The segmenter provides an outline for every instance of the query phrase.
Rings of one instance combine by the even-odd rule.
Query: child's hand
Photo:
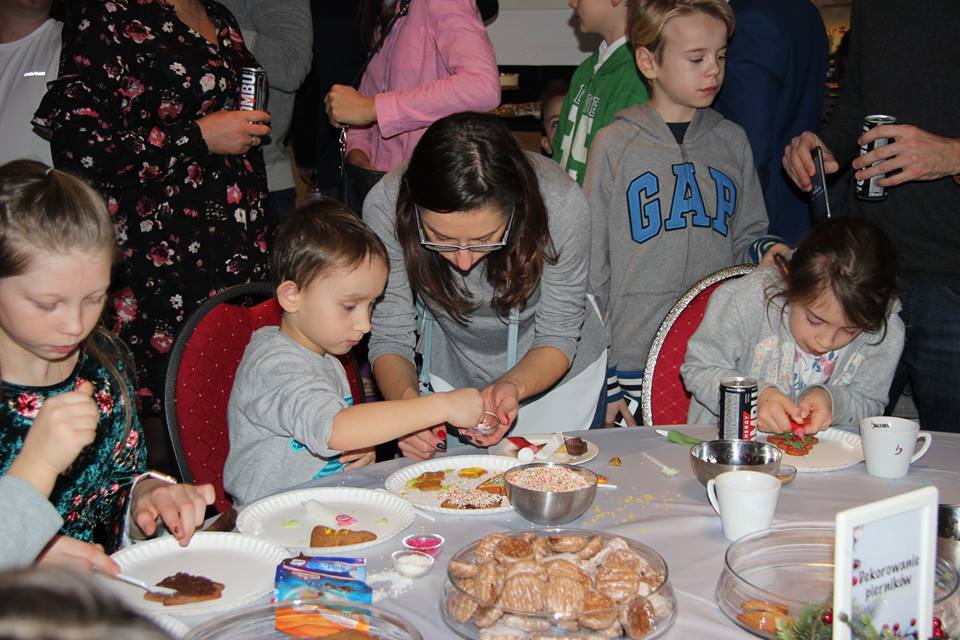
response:
[[[206,506],[214,503],[215,493],[212,485],[208,484],[201,485],[171,484],[158,480],[149,479],[139,482],[136,488],[131,515],[136,525],[148,536],[153,535],[156,531],[156,520],[159,516],[167,528],[182,546],[186,546],[195,531],[204,521]]]
[[[376,451],[374,447],[369,447],[362,449],[346,452],[339,457],[340,463],[349,463],[345,469],[347,470],[362,467],[376,462]]]
[[[104,552],[102,546],[81,541],[74,538],[62,535],[56,535],[41,553],[36,561],[40,564],[54,565],[84,572],[95,570],[114,575],[120,571],[120,566]]]
[[[463,429],[471,429],[477,426],[483,417],[484,401],[479,391],[473,388],[462,388],[445,393],[447,402],[446,421],[456,427]]]
[[[775,387],[768,387],[761,392],[758,401],[758,426],[761,431],[773,433],[791,433],[791,420],[802,423],[805,417],[802,413],[800,407],[781,392]]]
[[[814,387],[806,392],[799,402],[799,406],[807,422],[805,426],[805,433],[809,435],[828,428],[832,422],[832,399],[829,393],[821,387]]]
[[[99,410],[92,396],[94,388],[90,382],[84,381],[75,391],[63,393],[50,398],[44,402],[27,434],[20,455],[32,465],[41,465],[58,475],[67,469],[83,448],[92,443],[95,438],[99,417]]]

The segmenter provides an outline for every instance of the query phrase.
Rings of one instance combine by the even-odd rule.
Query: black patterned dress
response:
[[[32,387],[3,383],[2,405],[0,409],[0,474],[4,474],[22,448],[24,439],[44,402],[49,398],[74,389],[85,381],[92,383],[100,417],[95,441],[82,450],[74,462],[56,481],[50,500],[64,520],[61,533],[82,540],[101,544],[109,554],[120,546],[125,519],[126,507],[133,478],[146,470],[146,449],[139,421],[134,414],[129,430],[118,384],[132,385],[129,380],[117,381],[95,359],[82,351],[71,375],[61,383],[44,387]],[[127,375],[122,362],[117,362],[121,375]]]
[[[163,0],[84,1],[73,27],[65,27],[60,73],[40,105],[33,123],[50,134],[55,166],[84,176],[106,197],[115,225],[123,263],[115,283],[110,327],[130,346],[140,370],[140,390],[145,414],[158,414],[166,356],[184,319],[206,299],[227,286],[267,278],[268,230],[264,213],[267,185],[260,147],[240,156],[209,153],[196,120],[207,114],[236,107],[240,68],[258,64],[246,48],[234,18],[223,6],[211,0],[202,0],[217,31],[216,47],[179,20],[172,6]]]

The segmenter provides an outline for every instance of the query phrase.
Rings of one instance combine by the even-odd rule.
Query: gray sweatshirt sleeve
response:
[[[565,353],[569,364],[573,362],[583,323],[586,298],[589,261],[589,240],[590,208],[578,184],[565,175],[557,175],[557,181],[541,175],[541,186],[548,211],[550,233],[559,257],[555,264],[545,263],[540,285],[540,298],[535,317],[535,337],[530,349],[549,345]]]
[[[715,415],[719,415],[719,389],[720,380],[741,375],[737,368],[737,363],[742,356],[745,345],[752,345],[753,339],[747,325],[752,324],[740,312],[739,297],[735,291],[736,282],[730,282],[717,288],[711,296],[703,319],[697,330],[688,342],[687,352],[680,373],[686,388],[698,402]],[[760,380],[760,389],[770,385]],[[691,403],[691,412],[695,407]]]
[[[400,173],[391,173],[372,188],[363,205],[363,219],[385,244],[389,259],[388,284],[381,300],[376,303],[372,316],[372,324],[367,355],[371,363],[385,354],[399,355],[414,363],[416,318],[415,305],[407,274],[403,253],[395,232],[396,202]]]
[[[26,565],[32,562],[61,527],[63,522],[57,510],[48,499],[28,483],[14,476],[0,476],[0,512],[6,515],[0,524],[0,569]]]
[[[291,94],[298,89],[311,68],[313,52],[312,48],[313,34],[310,4],[307,0],[254,0],[247,3],[246,10],[255,34],[250,49],[267,74],[271,86]],[[237,16],[242,28],[247,29],[246,21]]]
[[[769,222],[762,190],[753,158],[752,150],[743,129],[732,123],[728,123],[735,128],[741,168],[741,192],[738,202],[739,210],[735,216],[732,227],[733,239],[733,254],[739,263],[752,263],[751,249],[754,242],[767,234]]]
[[[610,278],[609,237],[610,191],[612,176],[617,175],[606,149],[607,129],[602,129],[596,136],[590,147],[583,189],[590,208],[590,240],[589,289],[598,299],[603,314],[608,314]]]
[[[832,424],[857,425],[862,418],[881,415],[888,401],[889,389],[904,345],[905,329],[897,308],[887,317],[887,333],[878,344],[880,336],[872,335],[866,336],[865,344],[856,355],[849,358],[843,370],[834,372],[829,383],[823,386],[832,397]]]

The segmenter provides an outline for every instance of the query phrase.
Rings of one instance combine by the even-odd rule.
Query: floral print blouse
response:
[[[101,544],[109,554],[121,544],[128,496],[133,477],[146,471],[146,449],[139,421],[134,414],[130,429],[126,429],[126,415],[121,398],[119,384],[132,385],[129,380],[117,381],[88,353],[82,351],[74,370],[65,381],[46,387],[30,387],[3,382],[0,412],[0,473],[5,473],[22,448],[24,439],[44,402],[49,398],[74,389],[85,381],[91,382],[95,390],[94,398],[99,408],[100,418],[95,441],[83,449],[72,465],[57,479],[50,500],[65,521],[60,533],[82,540]],[[127,375],[123,367],[118,365],[122,375]]]
[[[217,33],[214,44],[179,20],[173,6],[164,0],[84,1],[74,24],[65,26],[59,78],[52,83],[37,112],[33,123],[50,136],[55,165],[87,178],[105,197],[114,219],[123,265],[114,282],[116,295],[109,326],[131,347],[140,370],[145,413],[157,415],[166,356],[184,319],[211,295],[234,284],[268,279],[267,254],[268,229],[264,213],[267,185],[260,146],[242,155],[218,155],[209,151],[196,121],[209,114],[238,107],[240,68],[259,65],[246,48],[234,17],[218,2],[202,0]]]

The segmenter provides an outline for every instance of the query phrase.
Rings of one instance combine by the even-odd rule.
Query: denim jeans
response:
[[[922,429],[960,432],[960,287],[937,287],[905,282],[901,297],[902,307],[901,316],[906,326],[905,346],[891,387],[888,412],[892,409],[908,380],[911,384]]]

